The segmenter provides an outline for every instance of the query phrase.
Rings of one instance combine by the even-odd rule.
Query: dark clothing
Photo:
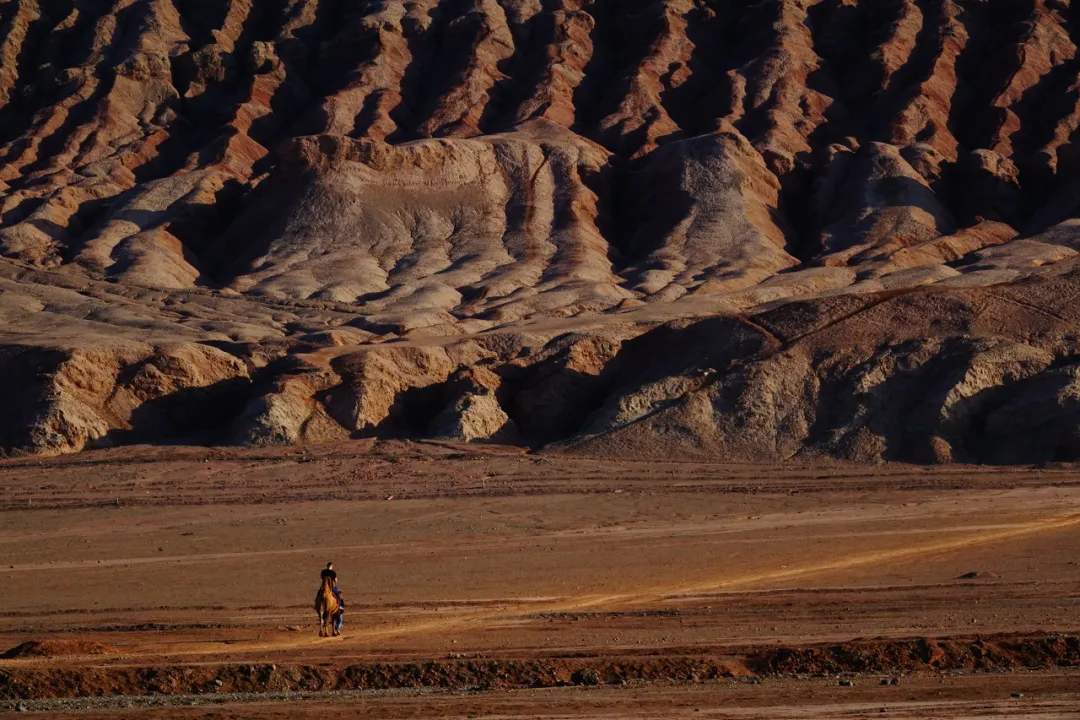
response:
[[[336,584],[337,578],[337,574],[335,570],[329,569],[323,569],[321,572],[321,579],[324,579],[328,577]]]

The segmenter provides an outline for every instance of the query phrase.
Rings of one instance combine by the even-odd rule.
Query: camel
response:
[[[338,619],[342,614],[342,609],[338,600],[333,591],[333,581],[328,577],[323,577],[322,585],[316,595],[314,608],[320,619],[319,637],[338,636],[337,623]]]

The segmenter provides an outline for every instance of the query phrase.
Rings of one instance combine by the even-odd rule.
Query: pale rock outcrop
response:
[[[698,378],[684,378],[682,382],[664,381],[651,383],[618,402],[620,413],[606,416],[603,425],[596,423],[591,428],[604,432],[567,445],[572,451],[592,454],[621,453],[643,456],[648,453],[641,444],[647,441],[665,447],[675,456],[683,458],[722,458],[732,461],[774,460],[789,458],[803,449],[815,416],[815,405],[819,382],[804,351],[780,354],[764,362],[738,366],[728,373],[702,372]],[[631,449],[639,446],[644,449],[640,455]]]
[[[1075,364],[1048,370],[1018,383],[1010,389],[1011,397],[986,417],[986,430],[991,450],[988,460],[1001,463],[1024,463],[1036,458],[1048,461],[1080,461],[1080,368]]]
[[[389,426],[399,423],[398,431],[406,430],[415,422],[426,424],[427,418],[410,418],[408,393],[430,389],[446,381],[458,366],[444,347],[437,346],[399,347],[391,345],[369,349],[334,360],[334,370],[342,379],[341,383],[328,390],[326,404],[330,416],[351,433],[361,436],[371,435],[381,431],[392,433],[396,430]]]
[[[241,217],[232,235],[247,234],[250,227],[260,227],[259,241],[240,246],[259,248],[258,253],[233,260],[234,289],[272,297],[362,302],[374,312],[395,313],[486,307],[501,318],[510,319],[534,309],[574,306],[604,310],[630,295],[619,286],[595,223],[598,198],[583,179],[600,171],[608,156],[604,150],[546,121],[535,121],[509,134],[466,140],[430,140],[399,146],[324,136],[295,141],[279,171],[262,183],[250,212]]]
[[[971,227],[962,229],[951,235],[946,235],[915,245],[894,250],[888,248],[886,266],[908,268],[926,265],[954,263],[971,253],[1015,239],[1018,234],[1012,227],[1004,223],[989,221],[985,221]],[[865,257],[869,261],[877,259],[879,255]]]
[[[513,443],[520,442],[521,438],[514,423],[500,406],[494,393],[467,393],[443,410],[432,422],[430,431],[433,436],[455,440]]]
[[[110,209],[107,217],[83,235],[75,261],[112,279],[143,286],[180,289],[195,286],[201,274],[193,253],[177,235],[187,238],[214,227],[217,213],[216,200],[229,178],[218,171],[194,171],[145,184],[123,195]]]
[[[585,435],[604,434],[633,423],[673,403],[713,381],[718,370],[725,369],[740,359],[758,357],[773,350],[777,341],[767,332],[737,318],[715,318],[696,322],[680,321],[669,323],[623,344],[619,352],[604,369],[601,380],[611,389],[603,403],[591,414],[581,431]]]
[[[4,431],[6,448],[15,453],[56,454],[122,442],[160,440],[216,429],[240,402],[248,384],[246,367],[237,359],[215,348],[191,343],[156,347],[139,342],[124,342],[85,348],[60,348],[5,346],[2,360],[12,382],[5,383],[5,403],[11,416]]]
[[[534,443],[540,444],[572,434],[591,410],[602,398],[602,383],[599,377],[608,363],[619,351],[622,339],[618,336],[594,336],[569,334],[554,339],[529,357],[510,363],[500,370],[513,394],[509,407],[520,429]]]
[[[442,396],[451,398],[448,404],[434,418],[426,430],[431,436],[462,441],[486,441],[504,443],[517,443],[523,441],[517,427],[500,405],[498,397],[503,378],[483,365],[472,365],[463,367],[454,373],[442,387]]]
[[[305,442],[325,442],[349,438],[348,431],[332,419],[317,396],[335,386],[340,379],[332,373],[308,366],[289,368],[289,373],[278,377],[264,393],[253,397],[232,424],[232,442],[245,445],[290,445]]]
[[[629,211],[633,214],[633,231],[623,251],[638,259],[627,273],[636,291],[671,299],[690,291],[717,292],[737,290],[755,284],[777,272],[799,264],[787,251],[790,231],[776,219],[782,216],[779,206],[780,185],[752,145],[736,130],[671,143],[653,152],[641,170],[633,174],[630,184]]]
[[[819,199],[824,226],[822,232],[823,263],[835,265],[848,264],[850,258],[869,249],[884,246],[905,247],[925,242],[955,231],[955,221],[924,180],[901,155],[896,147],[881,143],[868,143],[857,151],[837,153],[830,166],[830,174],[837,178],[823,186]]]

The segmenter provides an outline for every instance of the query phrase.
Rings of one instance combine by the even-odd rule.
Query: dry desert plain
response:
[[[767,466],[602,460],[527,453],[515,448],[372,440],[309,448],[235,449],[131,447],[50,459],[0,461],[0,649],[12,648],[0,663],[0,712],[109,718],[377,718],[1075,718],[1080,712],[1080,475],[1072,466],[1005,468],[792,464]],[[341,638],[319,639],[312,604],[320,567],[334,559],[348,602]]]

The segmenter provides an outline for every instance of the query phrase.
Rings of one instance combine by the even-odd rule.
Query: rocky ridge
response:
[[[1017,463],[1080,459],[1077,280],[1080,269],[1080,164],[1071,145],[1080,125],[1080,8],[1065,0],[416,0],[409,2],[325,0],[0,0],[0,364],[6,372],[0,446],[7,453],[57,453],[128,442],[299,443],[377,436],[511,442],[578,453],[685,456],[740,460],[825,456],[865,461]]]

